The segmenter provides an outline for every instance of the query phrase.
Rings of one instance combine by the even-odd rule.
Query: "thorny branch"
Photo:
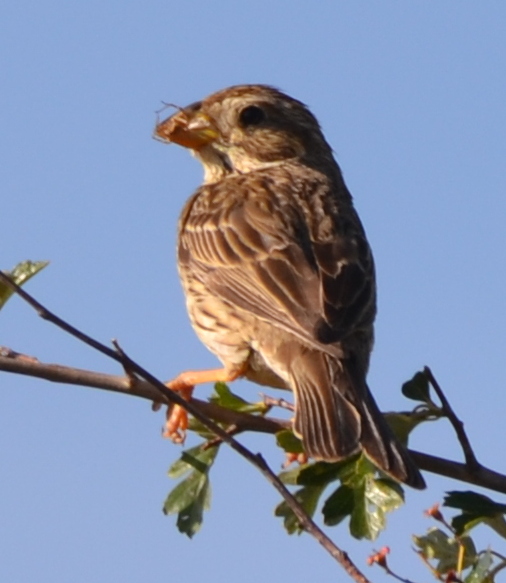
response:
[[[363,573],[359,570],[349,557],[347,553],[340,549],[317,525],[304,510],[297,500],[290,492],[271,469],[260,454],[254,454],[214,421],[196,407],[192,401],[187,401],[171,390],[122,351],[116,343],[117,351],[113,350],[85,334],[46,309],[43,305],[13,282],[7,275],[0,271],[0,280],[10,287],[38,312],[41,317],[51,322],[78,339],[120,363],[128,373],[127,380],[122,382],[130,385],[132,372],[151,385],[158,395],[156,400],[180,405],[233,449],[258,469],[280,494],[294,513],[303,529],[314,537],[325,549],[346,571],[356,583],[370,583]]]

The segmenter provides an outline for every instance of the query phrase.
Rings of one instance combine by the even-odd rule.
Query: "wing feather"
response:
[[[248,181],[248,190],[241,191],[240,184],[227,204],[212,204],[212,185],[204,186],[189,204],[189,209],[182,215],[179,260],[196,277],[203,282],[210,293],[283,329],[291,332],[311,345],[332,353],[331,344],[340,340],[360,325],[369,326],[374,318],[374,279],[372,258],[359,222],[354,232],[349,229],[357,224],[356,214],[348,224],[339,214],[329,232],[328,225],[324,236],[319,233],[317,224],[308,224],[306,216],[318,218],[318,213],[305,213],[293,199],[289,205],[283,203],[283,197],[291,195],[278,186],[278,198],[259,184],[255,190]],[[306,201],[311,199],[310,193],[304,193]]]

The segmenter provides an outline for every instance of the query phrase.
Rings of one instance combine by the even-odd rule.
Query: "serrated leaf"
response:
[[[278,474],[279,479],[286,485],[299,485],[298,479],[299,475],[303,468],[303,466],[298,466],[289,470],[283,471]]]
[[[402,505],[404,501],[403,491],[397,483],[389,479],[375,479],[369,474],[358,487],[354,488],[354,497],[350,523],[350,531],[353,536],[358,539],[365,538],[369,540],[375,540],[380,533],[386,527],[386,514]]]
[[[480,555],[478,560],[469,574],[465,579],[465,583],[491,583],[492,580],[488,578],[489,571],[493,563],[493,558],[490,550],[488,550]]]
[[[210,401],[224,408],[239,412],[250,413],[257,413],[266,414],[269,408],[264,402],[251,403],[234,394],[226,384],[222,382],[217,382],[214,387],[215,393],[210,397]]]
[[[306,486],[306,487],[299,489],[294,495],[309,516],[313,516],[317,506],[320,497],[325,487],[326,486]],[[275,516],[282,517],[284,526],[288,533],[288,534],[301,533],[302,529],[297,518],[285,500],[275,508]]]
[[[427,534],[419,537],[413,535],[413,540],[415,544],[421,551],[426,559],[438,561],[436,569],[439,573],[446,573],[451,570],[457,570],[457,564],[460,550],[459,545],[459,541],[464,547],[464,560],[463,567],[466,568],[472,565],[476,559],[476,551],[474,543],[470,537],[466,536],[459,537],[459,540],[449,536],[445,532],[435,527],[428,530]]]
[[[205,475],[205,482],[193,502],[179,512],[177,522],[177,527],[180,532],[191,538],[200,530],[203,522],[203,516],[204,510],[208,510],[210,506],[211,490],[209,479]]]
[[[203,519],[203,512],[210,507],[210,484],[208,476],[209,471],[216,457],[219,447],[204,448],[200,445],[182,453],[181,458],[174,463],[169,470],[169,475],[176,478],[188,474],[188,476],[174,487],[168,495],[163,506],[163,513],[168,514],[178,513],[177,526],[180,531],[191,538],[201,527]]]
[[[345,461],[341,466],[339,470],[339,476],[342,482],[352,487],[360,487],[368,478],[373,478],[377,470],[373,463],[363,454],[361,454]]]
[[[190,471],[195,469],[201,472],[206,472],[214,461],[218,451],[217,447],[204,448],[201,444],[190,449],[183,451],[180,458],[173,463],[167,472],[170,478],[178,478]]]
[[[504,538],[506,538],[506,522],[503,515],[506,511],[506,505],[495,502],[486,496],[472,491],[452,491],[447,493],[444,502],[444,506],[461,509],[463,513],[452,518],[452,525],[458,534],[469,531],[477,525],[481,523],[486,524]]]
[[[341,462],[332,463],[320,461],[305,465],[301,469],[298,480],[298,484],[303,485],[326,485],[340,478],[344,468],[348,465],[348,460]]]
[[[404,492],[401,486],[396,482],[388,478],[381,478],[368,481],[367,484],[366,495],[370,503],[381,508],[386,513],[393,511],[403,505],[404,501]]]
[[[18,264],[13,270],[4,272],[17,284],[21,286],[25,283],[32,277],[48,265],[49,261],[25,261]],[[7,301],[14,293],[7,285],[0,281],[0,309],[4,306]]]
[[[294,453],[298,454],[304,452],[302,441],[294,435],[292,431],[284,429],[276,433],[276,442],[278,446],[282,448],[285,452],[290,453]]]
[[[286,484],[293,485],[325,485],[339,478],[343,467],[347,462],[332,463],[322,462],[313,462],[313,463],[301,465],[289,470],[280,473],[278,477]]]
[[[163,508],[164,513],[167,514],[180,513],[195,502],[198,498],[207,481],[207,475],[199,472],[192,472],[188,477],[176,485],[176,487],[170,492],[165,501]]]
[[[346,485],[342,485],[338,488],[337,488],[325,502],[322,509],[322,513],[324,517],[324,523],[328,526],[334,526],[340,523],[343,519],[352,514],[354,506],[354,490]]]
[[[458,509],[475,514],[480,514],[484,516],[493,516],[497,514],[502,514],[506,513],[506,505],[504,504],[494,502],[492,499],[484,495],[471,491],[451,491],[446,494],[443,505],[447,507],[457,508]]]
[[[422,372],[417,372],[411,379],[402,385],[402,392],[404,396],[412,400],[433,404],[430,397],[429,383],[426,375]]]
[[[370,505],[366,495],[366,484],[364,483],[358,487],[354,488],[354,501],[350,521],[350,532],[355,538],[360,539],[365,538],[369,540],[375,540],[379,534],[385,527],[385,518],[383,510],[381,508]]]

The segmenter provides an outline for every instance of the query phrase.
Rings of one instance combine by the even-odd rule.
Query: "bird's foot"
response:
[[[282,468],[285,469],[289,467],[292,463],[296,463],[300,465],[306,464],[309,460],[309,458],[305,452],[295,453],[288,453],[288,451],[285,455],[285,460],[283,464],[282,463]]]
[[[186,438],[186,434],[188,427],[188,413],[183,407],[177,404],[173,404],[167,407],[166,420],[162,436],[169,439],[174,443],[179,444],[183,444]],[[165,385],[172,390],[177,391],[185,400],[189,401],[192,397],[194,386],[190,385],[181,386],[177,386],[175,382],[171,381]]]
[[[210,382],[227,382],[232,381],[243,375],[246,366],[246,362],[240,366],[230,369],[224,368],[200,371],[187,371],[182,373],[171,381],[165,383],[168,388],[179,393],[188,402],[191,398],[195,385]],[[179,444],[184,443],[188,426],[188,414],[182,406],[176,404],[168,406],[166,417],[167,417],[163,436],[170,439],[175,443]]]

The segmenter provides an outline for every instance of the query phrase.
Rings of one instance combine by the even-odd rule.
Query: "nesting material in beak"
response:
[[[212,142],[219,137],[219,133],[209,116],[199,111],[188,111],[188,109],[183,109],[172,116],[156,125],[155,130],[155,137],[167,142],[174,143],[193,150],[198,150]]]

